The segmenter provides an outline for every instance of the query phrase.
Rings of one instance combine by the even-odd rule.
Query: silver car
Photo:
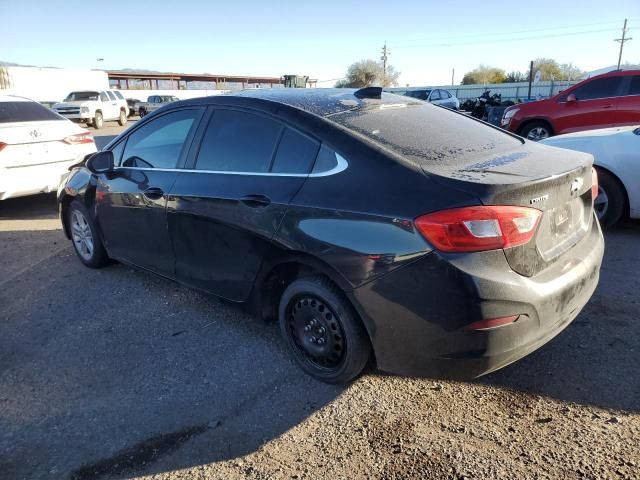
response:
[[[458,110],[460,106],[460,102],[457,97],[456,97],[447,90],[443,89],[435,89],[416,87],[410,88],[388,88],[384,90],[396,94],[415,98],[455,110]]]

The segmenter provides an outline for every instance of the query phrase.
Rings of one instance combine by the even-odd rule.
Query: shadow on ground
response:
[[[0,231],[1,258],[22,259],[26,266],[0,285],[0,470],[5,478],[79,478],[124,477],[140,471],[151,473],[211,463],[248,454],[296,425],[341,394],[344,388],[325,385],[309,379],[292,365],[273,325],[260,323],[240,309],[154,276],[119,264],[95,271],[80,266],[70,246],[60,248],[62,232],[54,231]],[[604,408],[640,411],[638,298],[640,262],[635,247],[640,236],[640,224],[632,223],[607,233],[607,253],[599,287],[591,303],[567,330],[547,346],[519,362],[477,382]],[[48,197],[1,209],[2,220],[46,217],[52,213]],[[41,253],[31,269],[25,243]],[[188,454],[171,455],[188,441]]]

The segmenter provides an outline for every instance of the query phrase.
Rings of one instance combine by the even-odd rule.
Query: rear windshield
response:
[[[98,100],[99,92],[91,91],[80,91],[76,92],[71,92],[64,101],[73,101],[94,100]]]
[[[413,102],[398,96],[383,96],[384,103],[333,115],[329,119],[378,143],[422,166],[437,165],[454,165],[463,163],[473,156],[489,150],[493,153],[514,148],[523,144],[518,140],[510,135],[454,112],[430,104]],[[398,102],[394,104],[387,102],[394,99]]]
[[[35,121],[66,120],[47,108],[37,103],[29,101],[20,101],[10,102],[0,102],[0,123],[24,122]]]

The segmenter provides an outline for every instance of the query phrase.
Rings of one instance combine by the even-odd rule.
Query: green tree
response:
[[[544,81],[555,80],[563,80],[563,76],[562,71],[558,62],[553,59],[547,58],[539,58],[534,61],[534,66],[533,70],[535,75],[535,71],[540,71],[540,79]]]
[[[387,65],[387,70],[385,75],[382,63],[371,60],[361,60],[349,66],[345,78],[336,83],[336,87],[345,88],[345,87],[354,88],[359,88],[377,85],[385,87],[397,85],[400,72],[397,72],[393,66]]]
[[[506,83],[512,83],[528,81],[528,74],[522,72],[516,71],[512,71],[507,74],[503,82]]]
[[[463,77],[462,82],[463,85],[475,84],[502,83],[506,77],[504,70],[497,68],[484,65],[480,65],[472,71],[466,73]]]

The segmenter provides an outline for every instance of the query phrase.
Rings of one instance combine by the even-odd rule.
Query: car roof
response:
[[[0,102],[33,102],[33,100],[23,97],[11,95],[0,95]]]
[[[416,101],[406,97],[383,92],[379,98],[363,98],[354,94],[359,89],[345,88],[332,88],[328,89],[320,88],[271,88],[267,89],[253,89],[245,90],[231,94],[219,95],[181,101],[182,105],[194,104],[203,105],[228,104],[238,100],[238,104],[250,105],[281,104],[322,117],[373,106],[408,104]]]

